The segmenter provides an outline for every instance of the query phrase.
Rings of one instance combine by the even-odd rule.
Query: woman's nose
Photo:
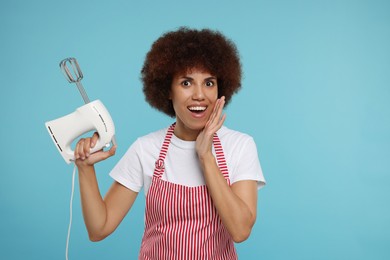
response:
[[[196,85],[194,88],[193,95],[193,99],[196,100],[203,100],[204,98],[204,91],[201,85]]]

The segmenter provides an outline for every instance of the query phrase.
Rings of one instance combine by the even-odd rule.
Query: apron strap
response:
[[[172,137],[176,123],[173,123],[168,129],[168,130],[161,148],[160,151],[159,157],[155,163],[154,176],[158,177],[156,178],[161,178],[161,177],[164,172],[165,168],[164,161],[169,147],[170,141]]]
[[[213,143],[216,155],[218,166],[225,179],[230,186],[230,182],[229,175],[227,165],[223,150],[220,139],[219,138],[216,132],[213,137]]]

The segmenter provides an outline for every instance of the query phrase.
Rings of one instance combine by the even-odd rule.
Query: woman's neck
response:
[[[198,130],[190,129],[183,124],[181,124],[178,122],[177,121],[174,131],[175,136],[182,140],[187,141],[195,141],[197,138],[201,130]]]

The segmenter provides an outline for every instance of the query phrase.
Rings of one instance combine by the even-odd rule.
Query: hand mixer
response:
[[[71,148],[72,143],[75,139],[88,132],[94,130],[98,133],[99,138],[95,146],[91,149],[91,153],[98,151],[105,147],[109,146],[111,141],[113,145],[116,145],[115,134],[115,127],[112,119],[107,109],[100,100],[90,101],[81,83],[83,75],[79,66],[75,58],[66,58],[60,62],[60,67],[69,83],[75,83],[85,103],[86,104],[76,109],[76,111],[67,115],[45,123],[47,129],[55,145],[65,161],[69,164],[76,159],[74,157],[74,152]],[[71,71],[66,65],[70,63]],[[75,74],[75,76],[72,75],[71,70]]]

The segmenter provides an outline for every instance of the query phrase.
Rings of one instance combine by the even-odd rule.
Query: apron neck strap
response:
[[[163,175],[165,168],[164,162],[166,157],[171,140],[172,136],[173,136],[176,123],[173,123],[168,129],[163,143],[160,152],[159,157],[155,163],[154,176],[155,176],[159,178]],[[225,157],[224,154],[220,139],[219,138],[217,134],[218,133],[214,133],[213,140],[213,144],[214,148],[219,169],[230,186],[230,184],[229,175]]]

